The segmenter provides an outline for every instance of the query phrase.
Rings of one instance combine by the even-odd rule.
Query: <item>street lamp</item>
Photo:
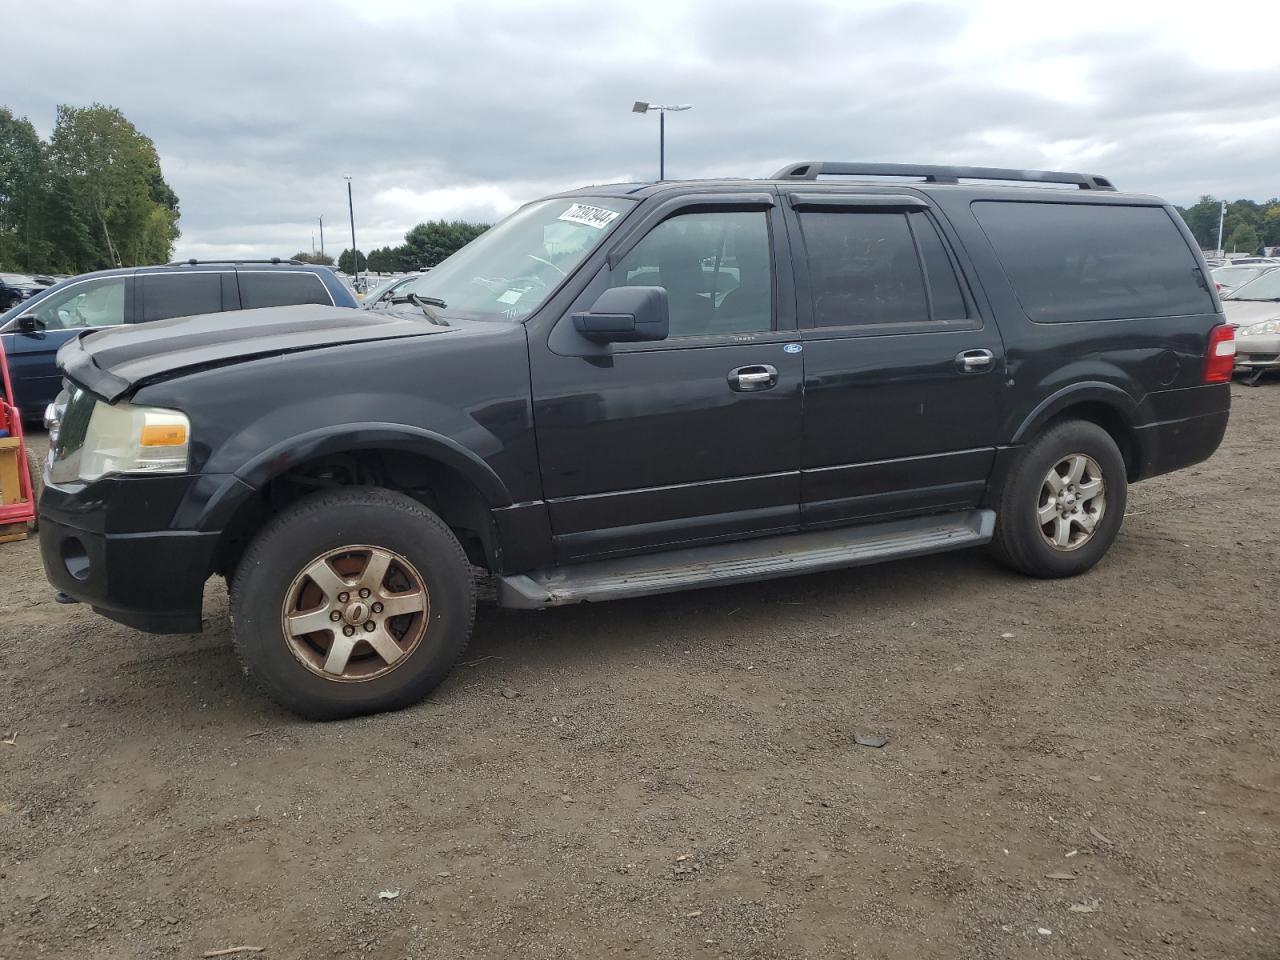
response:
[[[639,101],[633,103],[633,112],[642,114],[653,111],[659,112],[660,122],[660,164],[659,181],[665,180],[665,112],[679,112],[691,109],[691,105],[686,104],[680,105],[662,105]]]
[[[347,182],[348,192],[350,224],[352,244],[353,266],[357,289],[358,288],[359,274],[358,251],[356,246],[356,242],[352,196],[352,176],[343,176]]]

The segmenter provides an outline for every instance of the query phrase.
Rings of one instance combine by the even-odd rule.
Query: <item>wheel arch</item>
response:
[[[315,490],[354,485],[377,486],[404,492],[435,511],[458,537],[472,562],[495,571],[500,564],[501,548],[491,510],[511,504],[512,499],[502,479],[477,455],[450,438],[417,428],[380,424],[357,424],[314,431],[280,442],[249,461],[209,499],[209,509],[198,524],[203,529],[222,531],[215,555],[215,571],[230,575],[252,536],[271,516]]]
[[[1130,394],[1113,384],[1098,381],[1074,384],[1061,390],[1042,401],[1023,421],[1013,436],[1014,444],[1024,444],[1056,422],[1068,419],[1078,419],[1093,423],[1107,432],[1117,444],[1125,463],[1127,479],[1132,482],[1140,476],[1144,457],[1137,424],[1139,420],[1139,405]]]

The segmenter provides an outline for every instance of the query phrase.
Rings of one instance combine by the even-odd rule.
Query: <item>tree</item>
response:
[[[353,263],[353,257],[350,249],[344,249],[338,259],[338,267],[344,273],[350,275],[363,271],[367,269],[367,263],[365,254],[360,251],[356,250],[356,256]]]
[[[1218,228],[1221,205],[1219,201],[1206,194],[1194,205],[1188,209],[1178,208],[1184,220],[1202,249],[1216,249],[1218,241]]]
[[[0,108],[0,265],[17,268],[21,265],[31,271],[43,250],[39,231],[40,215],[44,202],[44,150],[33,125],[24,118],[17,118],[6,108]]]
[[[330,266],[334,265],[334,259],[326,254],[298,252],[291,259],[304,263],[319,265]]]
[[[404,267],[410,269],[422,269],[436,265],[488,229],[489,225],[457,220],[452,221],[436,220],[419,224],[406,233],[401,255]]]
[[[177,237],[178,199],[163,177],[154,144],[115,108],[97,104],[82,109],[60,105],[49,151],[53,190],[66,192],[78,209],[81,220],[89,226],[95,248],[88,263],[76,264],[81,269],[108,266],[129,266],[168,261]]]
[[[1226,249],[1231,252],[1241,252],[1254,253],[1261,244],[1257,230],[1251,224],[1242,223],[1231,232],[1226,243]]]

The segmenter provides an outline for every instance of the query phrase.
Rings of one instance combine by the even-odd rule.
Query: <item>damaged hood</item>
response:
[[[234,311],[128,325],[84,335],[65,344],[58,352],[58,366],[67,378],[112,403],[145,382],[163,378],[179,372],[274,355],[373,341],[444,334],[454,330],[397,314],[318,305],[299,305]]]

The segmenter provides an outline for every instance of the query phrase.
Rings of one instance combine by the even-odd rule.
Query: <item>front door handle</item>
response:
[[[766,390],[776,386],[778,379],[778,372],[774,366],[766,364],[759,364],[740,367],[730,371],[727,378],[729,385],[733,390],[741,392],[750,392]]]
[[[962,373],[980,373],[988,371],[993,368],[994,355],[992,351],[985,349],[972,349],[963,351],[956,356],[956,364]]]

